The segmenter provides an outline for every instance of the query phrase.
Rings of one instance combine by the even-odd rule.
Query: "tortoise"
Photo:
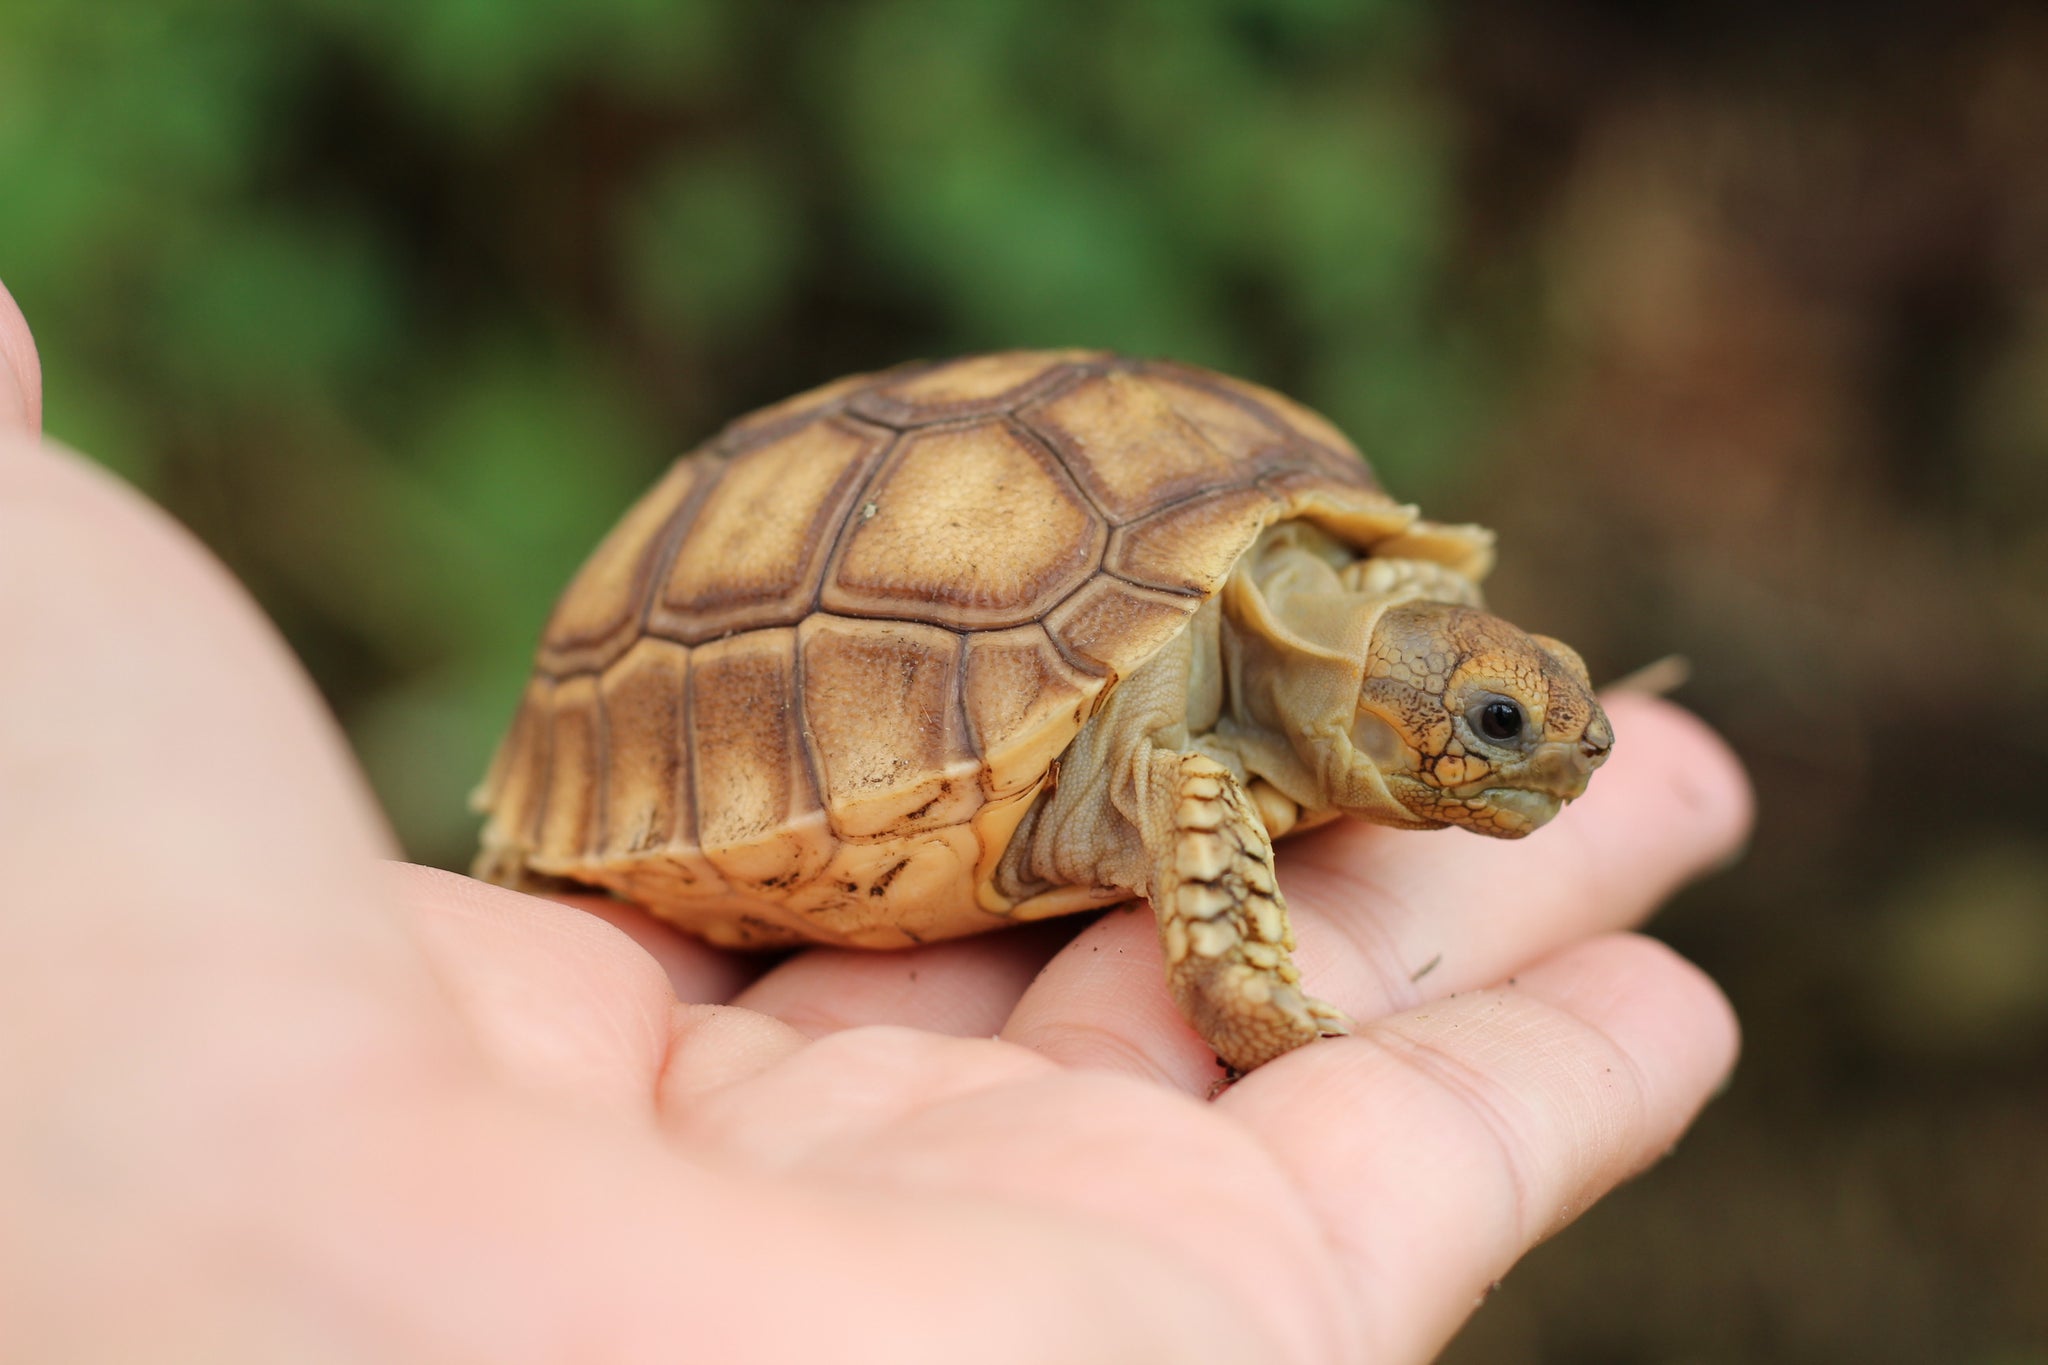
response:
[[[475,800],[486,816],[477,875],[509,885],[562,881],[608,890],[718,945],[902,947],[1147,897],[1154,906],[1172,997],[1225,1065],[1245,1071],[1348,1022],[1303,989],[1273,865],[1273,839],[1345,815],[1393,826],[1524,836],[1583,791],[1614,738],[1576,652],[1486,613],[1477,585],[1493,563],[1490,531],[1428,521],[1384,492],[1364,460],[1332,423],[1275,392],[1183,364],[1083,351],[1012,351],[848,377],[741,418],[675,465],[602,542],[552,610],[519,711]]]

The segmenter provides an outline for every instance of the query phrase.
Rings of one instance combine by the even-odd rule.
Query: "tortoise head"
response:
[[[1357,760],[1375,767],[1386,791],[1419,826],[1455,825],[1497,837],[1519,838],[1539,827],[1585,790],[1590,776],[1609,754],[1614,737],[1578,653],[1555,639],[1529,634],[1482,609],[1418,600],[1388,608],[1374,626],[1349,739]]]

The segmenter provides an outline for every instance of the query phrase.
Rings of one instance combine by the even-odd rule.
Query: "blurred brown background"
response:
[[[1676,650],[1697,669],[1685,698],[1728,732],[1758,779],[1762,824],[1746,862],[1676,903],[1657,927],[1726,984],[1749,1029],[1739,1078],[1676,1156],[1518,1268],[1449,1353],[1462,1362],[2048,1362],[2048,831],[2039,792],[2048,746],[2048,10],[2035,3],[1716,4],[1385,0],[874,0],[762,5],[735,0],[288,0],[258,8],[176,0],[86,6],[0,0],[0,268],[44,343],[50,429],[140,482],[219,549],[281,623],[341,714],[415,856],[460,865],[474,833],[462,800],[508,712],[549,598],[611,520],[672,456],[742,410],[851,370],[995,346],[1095,344],[1210,363],[1300,395],[1350,429],[1396,491],[1502,531],[1495,601],[1518,620],[1572,640],[1609,677]]]

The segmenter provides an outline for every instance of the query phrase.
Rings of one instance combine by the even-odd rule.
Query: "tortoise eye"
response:
[[[1468,720],[1478,734],[1486,739],[1499,743],[1511,743],[1520,737],[1526,725],[1526,714],[1518,703],[1506,698],[1495,696],[1483,700],[1471,707],[1467,714]]]

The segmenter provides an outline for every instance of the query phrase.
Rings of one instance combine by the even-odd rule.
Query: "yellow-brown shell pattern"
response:
[[[1452,535],[1438,553],[1484,555],[1455,534],[1419,523],[1380,491],[1363,459],[1329,423],[1277,394],[1188,366],[1090,352],[1011,352],[850,377],[736,421],[705,447],[681,460],[617,525],[568,587],[547,624],[535,674],[478,800],[488,813],[479,873],[507,882],[529,871],[607,887],[717,942],[758,946],[806,940],[892,947],[1004,924],[1015,909],[994,894],[989,876],[1056,759],[1119,677],[1158,650],[1219,587],[1260,529],[1281,516],[1310,516],[1362,546],[1384,540]],[[1028,914],[1102,901],[1087,888]]]

